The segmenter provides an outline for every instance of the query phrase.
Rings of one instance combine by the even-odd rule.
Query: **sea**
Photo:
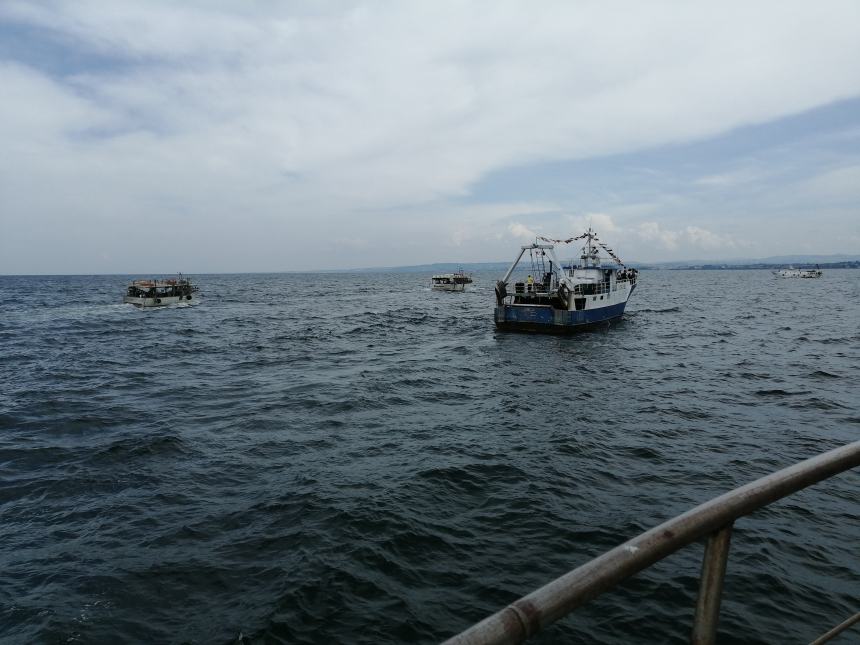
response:
[[[493,323],[495,274],[478,272],[467,293],[433,292],[428,273],[199,274],[200,303],[148,311],[120,303],[130,276],[0,277],[0,643],[437,643],[601,553],[711,498],[789,465],[860,438],[860,270],[831,270],[818,280],[777,279],[767,271],[643,271],[623,320],[614,326],[567,337],[498,332]],[[738,520],[733,533],[718,634],[720,643],[806,643],[860,609],[860,472],[852,470]],[[533,639],[538,643],[681,643],[688,642],[704,545],[693,544],[590,602]],[[858,627],[835,643],[859,642]]]

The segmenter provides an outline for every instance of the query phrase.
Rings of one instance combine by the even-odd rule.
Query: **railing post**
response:
[[[810,643],[810,645],[822,645],[849,628],[856,623],[860,622],[860,612],[858,612],[818,638]]]
[[[860,465],[860,439],[852,442],[761,478],[700,505],[637,536],[550,582],[445,642],[451,645],[508,645],[521,642],[524,637],[538,632],[609,589],[685,546],[704,537],[709,537],[705,552],[695,625],[691,637],[694,643],[714,643],[723,581],[732,525],[736,519],[820,481]]]
[[[718,623],[723,584],[733,523],[729,523],[709,536],[704,552],[699,592],[693,629],[691,639],[692,645],[713,645],[716,641],[716,631]]]

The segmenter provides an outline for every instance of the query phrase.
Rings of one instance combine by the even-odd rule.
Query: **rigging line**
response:
[[[613,259],[617,262],[622,265],[624,264],[622,260],[605,244],[601,242],[599,242],[600,246],[606,250],[612,258]]]
[[[568,244],[574,241],[587,237],[587,234],[583,234],[578,236],[569,238],[564,240],[559,239],[555,239],[542,236],[538,236],[536,239],[552,243],[563,244]]]

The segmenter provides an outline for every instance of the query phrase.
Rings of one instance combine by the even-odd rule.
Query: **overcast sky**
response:
[[[309,270],[438,262],[511,260],[517,246],[537,233],[557,237],[578,234],[589,221],[624,258],[640,260],[758,257],[787,253],[860,253],[860,1],[843,2],[584,2],[222,2],[96,1],[44,2],[0,0],[0,273],[121,273]]]

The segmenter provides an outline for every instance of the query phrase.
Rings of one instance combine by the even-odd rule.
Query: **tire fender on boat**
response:
[[[506,283],[500,280],[496,282],[495,290],[497,301],[498,306],[504,306],[504,300],[507,294],[506,291]]]
[[[562,302],[565,308],[569,308],[569,297],[570,291],[566,283],[562,282],[559,286],[557,292],[559,298]]]

